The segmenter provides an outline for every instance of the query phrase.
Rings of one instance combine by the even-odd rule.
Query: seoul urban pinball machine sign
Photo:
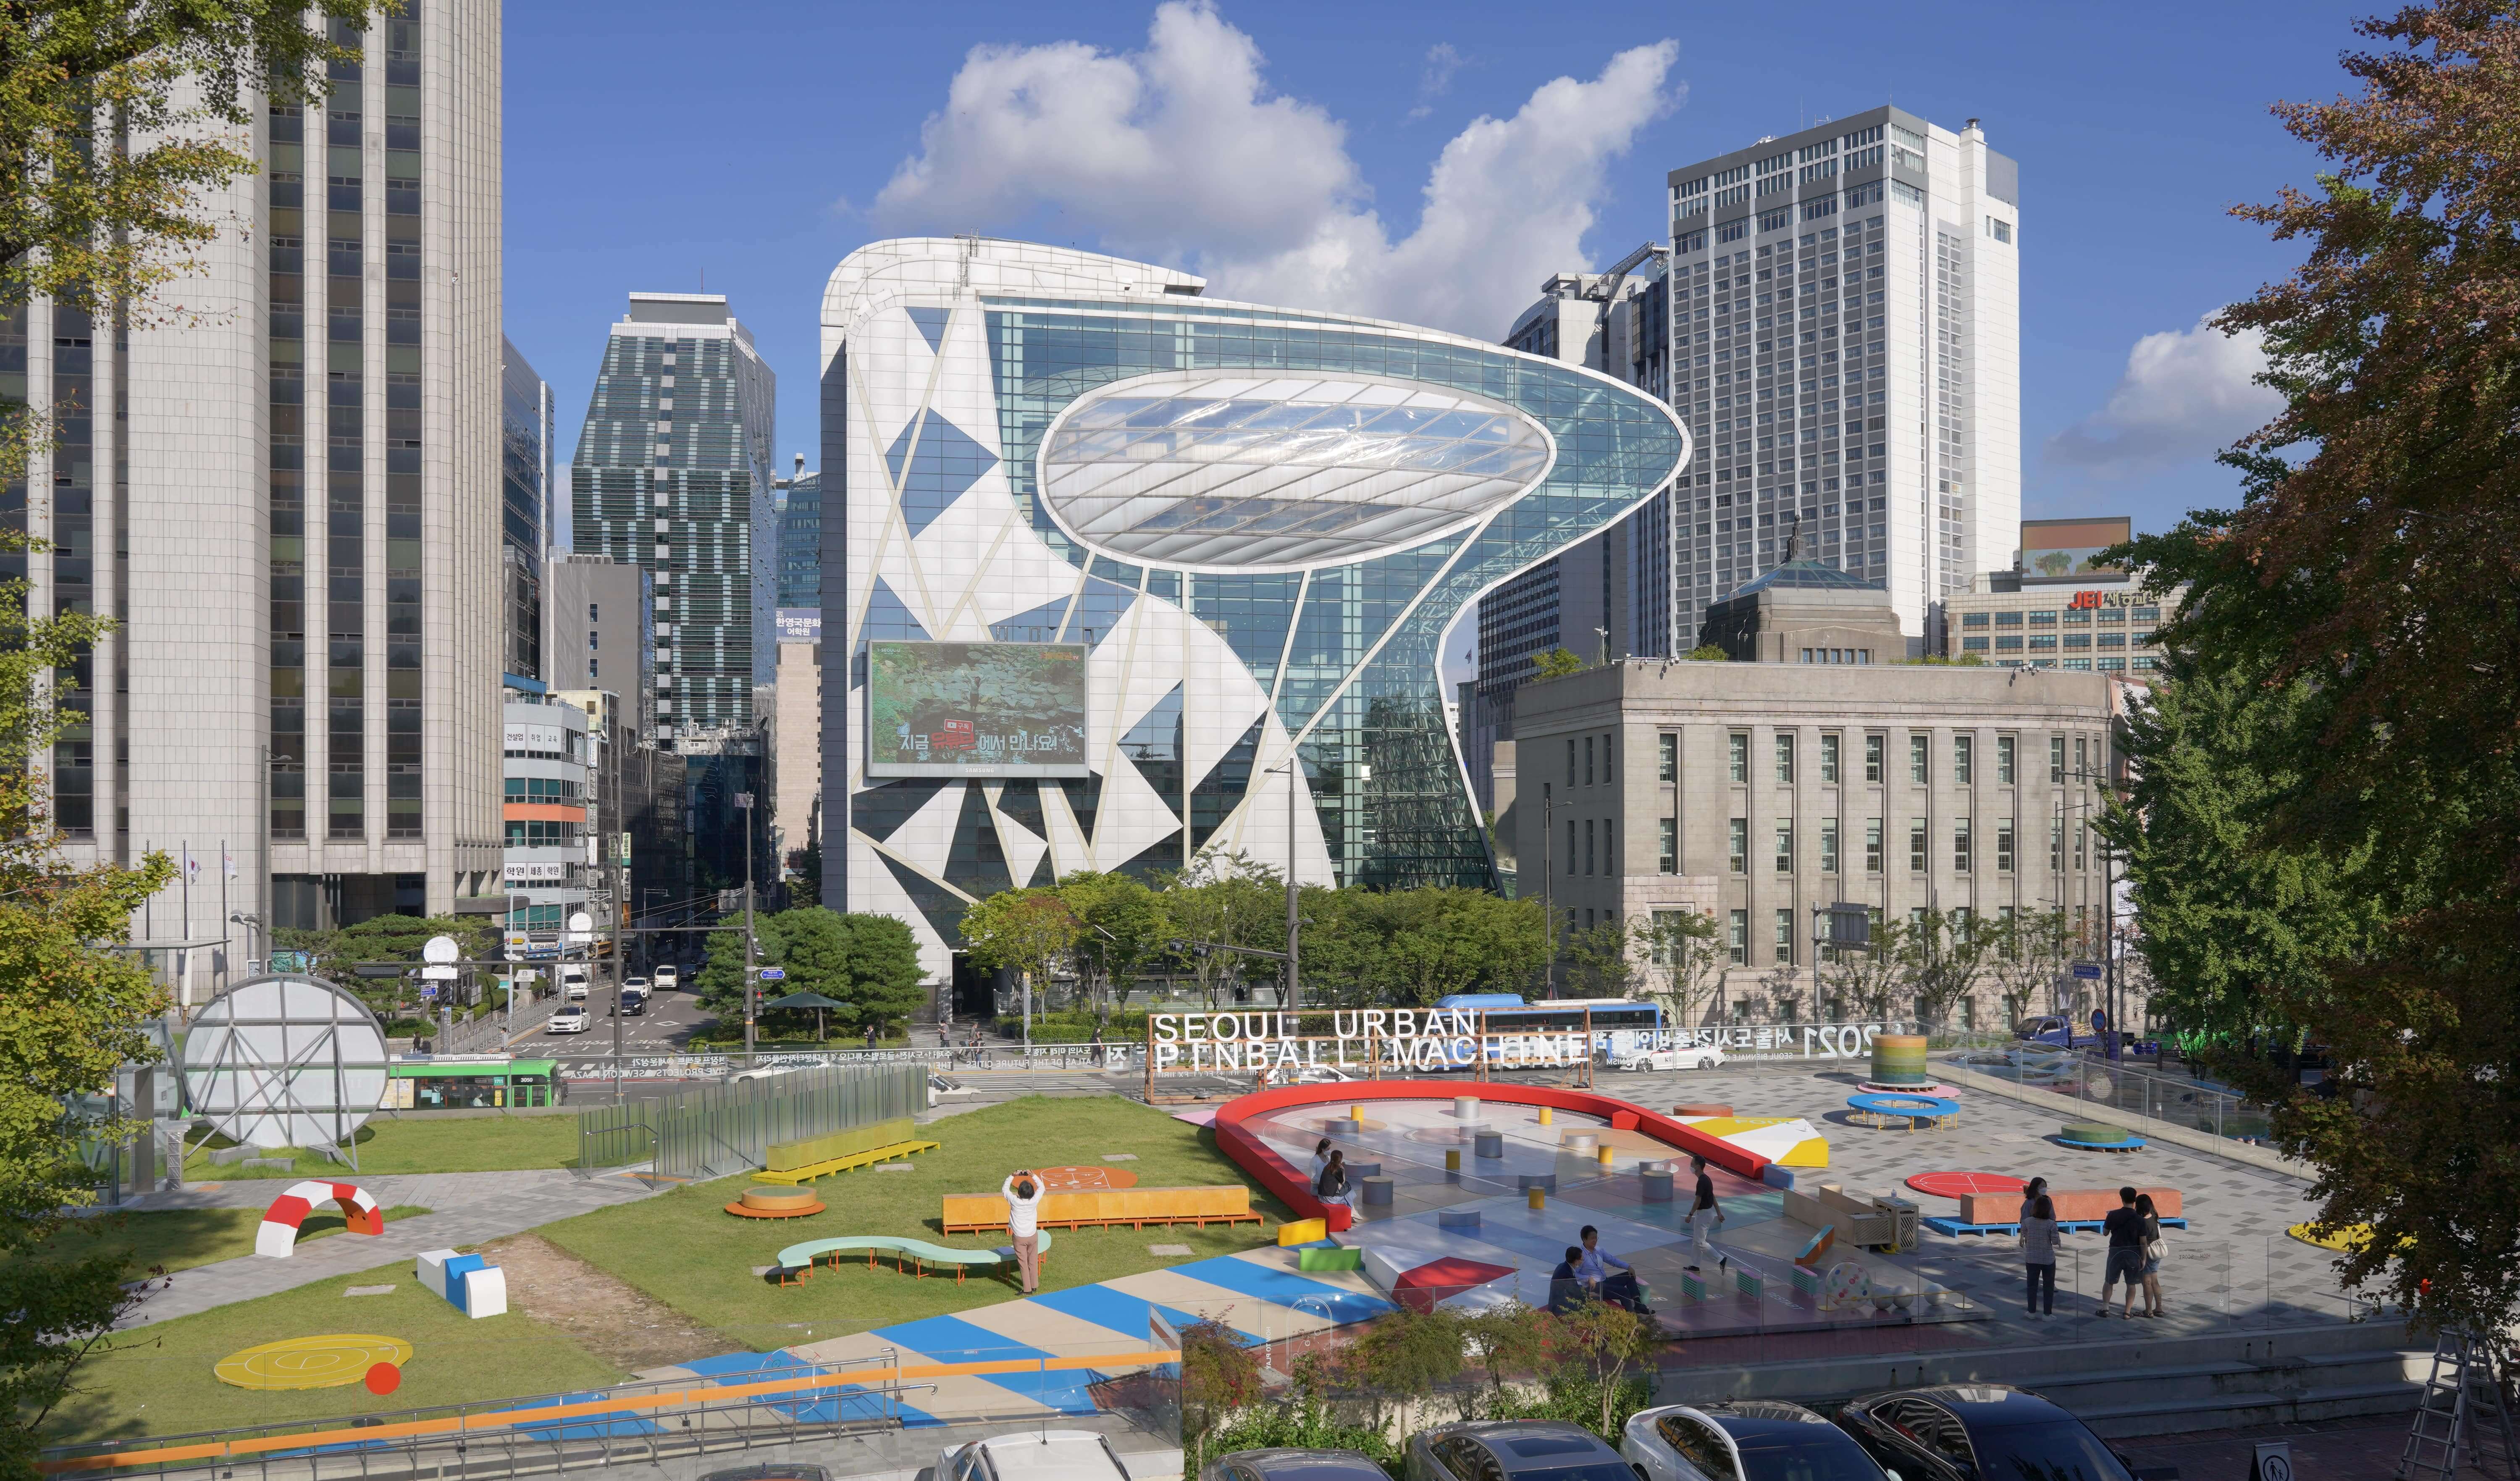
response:
[[[1579,1010],[1561,1015],[1495,1014],[1479,1010],[1385,1009],[1286,1011],[1156,1012],[1148,1019],[1148,1072],[1264,1072],[1287,1074],[1318,1068],[1373,1074],[1466,1069],[1483,1062],[1494,1068],[1567,1068],[1605,1054],[1614,1058],[1667,1049],[1717,1046],[1730,1057],[1849,1059],[1868,1055],[1874,1035],[1901,1029],[1895,1022],[1641,1028],[1593,1021]]]

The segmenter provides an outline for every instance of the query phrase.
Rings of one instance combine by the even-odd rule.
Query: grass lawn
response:
[[[415,1281],[410,1264],[400,1262],[118,1334],[116,1350],[82,1364],[75,1376],[81,1390],[45,1427],[47,1444],[338,1417],[427,1406],[540,1394],[607,1384],[625,1377],[552,1328],[518,1313],[473,1322]],[[285,1338],[337,1332],[388,1334],[416,1348],[398,1392],[380,1398],[359,1385],[297,1391],[251,1391],[222,1384],[211,1373],[214,1363],[235,1351]],[[390,1294],[348,1298],[342,1293],[349,1285],[390,1284]]]
[[[1101,1165],[1103,1153],[1132,1151],[1140,1188],[1245,1184],[1248,1179],[1215,1147],[1212,1134],[1139,1103],[1115,1098],[1030,1098],[947,1118],[922,1130],[941,1146],[909,1159],[908,1173],[848,1172],[816,1184],[829,1211],[799,1220],[743,1220],[722,1211],[747,1182],[741,1177],[693,1187],[542,1227],[535,1233],[705,1325],[760,1350],[1003,1302],[1020,1294],[1011,1277],[965,1281],[855,1267],[820,1270],[810,1281],[781,1288],[750,1274],[789,1243],[855,1234],[899,1234],[972,1249],[1002,1244],[1004,1235],[940,1234],[942,1194],[993,1192],[1016,1166]],[[1287,1210],[1256,1191],[1253,1203],[1266,1225],[1058,1231],[1043,1269],[1044,1289],[1058,1289],[1271,1243]],[[1188,1245],[1190,1257],[1151,1256],[1153,1243]]]
[[[120,1251],[129,1260],[135,1278],[155,1268],[172,1272],[251,1254],[264,1210],[256,1208],[203,1208],[96,1215],[57,1236],[45,1253],[55,1257],[82,1257],[103,1249]],[[338,1210],[311,1212],[300,1225],[299,1242],[342,1232],[345,1223]],[[433,1212],[421,1206],[395,1205],[382,1211],[387,1222]]]
[[[216,1165],[202,1151],[187,1157],[186,1177],[189,1182],[230,1182],[256,1179],[339,1178],[373,1175],[574,1167],[578,1149],[576,1117],[569,1115],[441,1117],[419,1115],[403,1119],[379,1118],[357,1132],[358,1173],[307,1151],[294,1151],[292,1172]],[[226,1139],[213,1136],[206,1147],[227,1146]]]

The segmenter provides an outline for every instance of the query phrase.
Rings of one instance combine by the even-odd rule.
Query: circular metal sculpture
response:
[[[182,1071],[188,1103],[234,1143],[266,1148],[338,1144],[349,1139],[377,1108],[385,1091],[389,1058],[382,1030],[369,1010],[349,993],[313,976],[285,973],[250,979],[214,998],[195,1018],[183,1045]]]
[[[1046,434],[1038,462],[1042,501],[1055,521],[1087,546],[1125,561],[1218,568],[1289,568],[1349,562],[1456,532],[1525,493],[1547,473],[1555,456],[1548,430],[1529,415],[1496,400],[1430,382],[1354,373],[1163,372],[1102,386],[1076,399]]]

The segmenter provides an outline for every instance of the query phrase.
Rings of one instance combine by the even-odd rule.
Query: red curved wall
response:
[[[1394,1080],[1290,1086],[1262,1091],[1233,1100],[1218,1110],[1212,1124],[1221,1148],[1301,1218],[1328,1218],[1332,1230],[1346,1229],[1349,1212],[1344,1206],[1328,1207],[1314,1194],[1303,1172],[1289,1164],[1243,1124],[1249,1117],[1288,1107],[1315,1104],[1349,1104],[1387,1100],[1451,1100],[1469,1094],[1484,1101],[1567,1109],[1607,1119],[1620,1112],[1635,1115],[1638,1130],[1686,1154],[1703,1156],[1711,1163],[1753,1180],[1761,1179],[1770,1160],[1690,1129],[1687,1124],[1615,1098],[1590,1091],[1490,1082],[1476,1083],[1474,1089],[1441,1080]]]

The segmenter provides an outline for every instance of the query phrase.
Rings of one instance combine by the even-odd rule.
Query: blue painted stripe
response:
[[[1107,1328],[1127,1340],[1143,1344],[1148,1342],[1148,1310],[1151,1306],[1179,1330],[1198,1324],[1202,1319],[1195,1314],[1123,1293],[1105,1285],[1096,1284],[1041,1293],[1029,1299],[1047,1308]],[[1244,1345],[1254,1345],[1260,1340],[1256,1332],[1237,1326]]]
[[[875,1329],[867,1335],[892,1345],[923,1354],[938,1363],[989,1362],[1016,1359],[1037,1359],[1050,1356],[1046,1351],[991,1331],[952,1316],[940,1316]]]
[[[1391,1312],[1395,1308],[1387,1301],[1230,1255],[1168,1268],[1173,1273],[1290,1309],[1301,1299],[1328,1307],[1329,1321],[1340,1324],[1367,1320]]]

